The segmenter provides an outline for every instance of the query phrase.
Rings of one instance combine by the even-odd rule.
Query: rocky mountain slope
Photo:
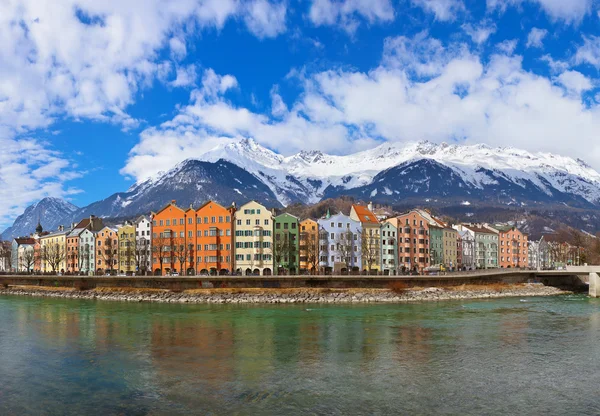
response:
[[[62,201],[53,199],[53,204],[43,201],[29,208],[1,236],[5,239],[32,232],[41,212],[45,212],[43,224],[45,228],[54,228],[59,224],[66,225],[93,214],[104,217],[131,217],[159,209],[174,198],[182,206],[199,206],[204,200],[213,199],[225,205],[235,202],[240,205],[254,198],[274,209],[294,203],[315,203],[324,199],[351,196],[359,200],[385,203],[392,206],[457,206],[467,215],[485,207],[518,208],[524,210],[551,208],[564,210],[600,212],[600,174],[583,161],[547,153],[533,153],[511,148],[493,148],[483,145],[464,146],[421,142],[405,144],[386,143],[372,149],[345,156],[328,155],[317,151],[306,151],[287,157],[277,154],[248,138],[219,145],[197,158],[184,161],[169,171],[134,185],[129,189],[80,209]],[[54,208],[35,208],[46,203]]]

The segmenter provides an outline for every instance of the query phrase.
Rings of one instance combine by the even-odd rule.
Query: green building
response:
[[[297,274],[299,269],[299,218],[286,212],[275,217],[273,221],[273,246],[272,244],[274,267],[274,274],[278,275],[293,274]]]
[[[429,249],[431,258],[431,265],[437,265],[444,264],[444,228],[440,227],[436,225],[431,224],[429,225],[430,239],[430,245]]]

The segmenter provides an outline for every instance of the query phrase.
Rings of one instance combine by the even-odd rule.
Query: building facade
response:
[[[119,249],[117,228],[105,227],[97,232],[95,237],[96,247],[96,271],[101,274],[104,273],[114,273],[118,270],[119,262]]]
[[[273,251],[274,273],[278,275],[297,274],[300,266],[299,255],[300,232],[299,219],[294,215],[287,213],[283,213],[273,218]]]
[[[119,257],[118,269],[121,274],[131,275],[135,273],[136,269],[136,241],[135,232],[136,228],[133,223],[126,222],[124,225],[117,227],[118,241],[118,251]]]
[[[509,225],[494,225],[486,227],[497,232],[499,239],[499,252],[498,263],[500,268],[527,268],[529,264],[528,240],[528,236],[513,226]]]
[[[299,245],[299,258],[300,272],[303,273],[317,274],[319,270],[320,247],[319,242],[319,225],[317,221],[310,219],[306,219],[300,222]]]
[[[436,224],[429,224],[430,241],[430,251],[431,265],[444,265],[444,228]]]
[[[235,269],[237,274],[252,275],[272,275],[274,266],[273,261],[273,222],[272,213],[265,207],[255,201],[251,201],[239,208],[235,213],[235,221],[234,225],[235,235]]]
[[[195,235],[196,239],[193,241],[192,248],[196,247],[196,273],[213,275],[218,274],[227,274],[233,271],[234,242],[233,237],[233,219],[235,211],[234,207],[227,208],[213,201],[209,201],[196,210],[194,219],[195,227],[193,230],[186,230],[188,235]],[[189,219],[187,224],[191,225]]]
[[[78,244],[79,242],[78,253],[78,269],[81,274],[88,275],[93,275],[96,271],[96,232],[86,228],[79,234]]]
[[[431,266],[430,258],[429,225],[429,221],[422,213],[417,210],[413,210],[397,217],[399,221],[398,228],[398,263],[400,272],[413,271],[417,271],[422,272],[424,268]]]
[[[152,256],[152,220],[145,216],[140,216],[135,222],[135,269],[138,274],[145,275],[152,270],[151,266]]]
[[[381,267],[381,241],[380,230],[381,226],[379,220],[373,212],[373,207],[370,202],[367,207],[355,204],[351,206],[350,217],[351,219],[360,223],[362,232],[361,239],[361,244],[360,248],[362,269],[369,272],[373,271],[378,272]]]
[[[188,256],[178,255],[188,253],[183,253],[187,248],[189,244],[193,244],[193,239],[188,237],[186,231],[186,211],[176,205],[176,201],[174,200],[157,212],[151,214],[152,222],[152,269],[155,275],[171,275],[185,269],[188,264]],[[193,210],[189,209],[192,213],[191,218],[193,218]],[[195,267],[195,262],[190,266]]]
[[[320,267],[324,268],[326,272],[340,273],[361,270],[361,256],[362,232],[361,223],[341,213],[332,216],[328,215],[318,221],[319,227],[322,231],[320,234],[320,259]]]
[[[381,225],[381,271],[387,275],[398,275],[398,232],[399,220],[396,218],[391,218],[384,221]]]
[[[42,273],[64,273],[67,268],[67,237],[68,231],[65,231],[63,226],[60,226],[58,231],[39,237],[40,247],[40,268]]]
[[[452,228],[446,226],[443,231],[443,258],[445,266],[450,270],[456,270],[458,267],[458,254],[457,250],[458,240],[458,232]]]

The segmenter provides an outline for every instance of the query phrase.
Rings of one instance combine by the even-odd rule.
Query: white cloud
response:
[[[197,78],[196,66],[193,64],[182,67],[178,67],[176,70],[176,79],[170,82],[169,85],[173,87],[185,87],[194,86]]]
[[[386,40],[381,64],[367,72],[338,69],[304,75],[298,78],[305,90],[289,108],[279,103],[277,89],[271,91],[274,117],[257,113],[229,102],[221,89],[208,100],[194,99],[172,120],[158,127],[147,130],[133,150],[123,172],[141,180],[188,157],[198,156],[219,137],[251,137],[284,155],[303,149],[347,153],[372,146],[380,139],[403,142],[424,139],[440,142],[486,143],[493,146],[512,146],[534,151],[544,150],[586,159],[596,167],[600,168],[600,143],[596,140],[600,125],[600,107],[583,103],[581,93],[593,87],[591,81],[575,71],[564,72],[555,78],[544,77],[524,70],[521,57],[500,52],[492,55],[484,61],[462,44],[445,45],[420,33],[416,38],[399,37]],[[166,154],[161,145],[167,140],[175,140],[179,151]],[[154,156],[164,165],[154,164]]]
[[[552,73],[559,73],[563,72],[569,68],[571,66],[568,62],[560,60],[555,60],[551,55],[547,54],[543,56],[539,59],[547,63]]]
[[[463,24],[462,27],[466,34],[471,37],[472,41],[478,45],[485,43],[492,34],[496,32],[496,26],[492,22],[488,21],[481,21],[478,25],[474,26],[469,23]]]
[[[497,44],[496,43],[496,48],[502,52],[503,52],[508,55],[512,55],[514,52],[518,44],[518,40],[517,39],[513,39],[511,40],[505,40]]]
[[[309,12],[309,18],[313,24],[317,26],[328,25],[338,25],[348,32],[353,34],[360,24],[358,17],[366,20],[371,24],[378,22],[388,22],[393,20],[395,16],[394,9],[390,0],[313,0]]]
[[[411,0],[413,5],[421,7],[426,11],[435,15],[436,20],[441,21],[453,21],[457,18],[458,14],[466,10],[465,6],[462,0]]]
[[[563,20],[569,23],[576,23],[582,20],[591,10],[593,0],[487,0],[487,5],[488,9],[493,10],[497,9],[503,11],[510,6],[514,6],[518,7],[525,3],[535,4],[542,8],[552,19],[559,20]]]
[[[593,85],[590,79],[581,73],[577,71],[565,71],[557,77],[557,82],[564,86],[569,94],[573,94],[578,96],[582,95],[580,94],[593,88]]]
[[[0,1],[0,136],[5,142],[3,148],[20,147],[18,137],[51,126],[57,118],[87,119],[118,124],[127,130],[140,122],[127,114],[127,109],[135,100],[140,90],[150,87],[155,79],[177,86],[194,85],[194,66],[178,67],[167,61],[160,61],[161,51],[166,50],[176,62],[187,55],[185,37],[204,29],[222,29],[228,20],[234,20],[244,24],[251,33],[260,38],[273,37],[285,30],[286,2],[255,0],[124,0],[117,1],[67,0],[56,2],[41,2],[36,0]],[[16,205],[9,211],[22,210],[25,205],[51,192],[55,196],[64,195],[66,191],[61,180],[49,182],[31,172],[39,168],[29,162],[30,158],[18,158],[16,153],[9,153],[20,170],[21,177],[40,181],[37,185],[28,182],[28,189],[40,191],[19,193],[22,184],[5,175],[16,170],[2,170],[0,177],[5,195],[15,195]],[[60,159],[48,143],[33,141],[40,151]],[[0,218],[6,215],[7,209],[0,206]],[[58,179],[70,177],[65,174]]]
[[[286,28],[285,24],[286,18],[286,7],[285,3],[273,4],[266,0],[254,0],[246,5],[247,11],[244,15],[244,20],[248,28],[253,34],[259,38],[272,38],[284,32]]]
[[[576,65],[584,64],[588,64],[600,69],[600,37],[595,36],[591,35],[592,36],[583,36],[584,44],[579,46],[574,57],[574,61]]]
[[[532,47],[537,48],[543,48],[543,41],[546,36],[548,32],[546,29],[540,29],[534,27],[530,32],[527,39],[526,47],[528,48]]]

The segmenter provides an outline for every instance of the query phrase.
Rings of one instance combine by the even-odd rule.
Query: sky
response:
[[[7,226],[29,205],[46,196],[62,197],[81,207],[131,186],[226,141],[248,137],[285,156],[306,149],[345,154],[371,148],[386,141],[407,142],[422,140],[462,144],[480,143],[562,154],[581,159],[600,171],[600,1],[593,0],[74,0],[7,0],[0,2],[0,201],[0,227]]]

